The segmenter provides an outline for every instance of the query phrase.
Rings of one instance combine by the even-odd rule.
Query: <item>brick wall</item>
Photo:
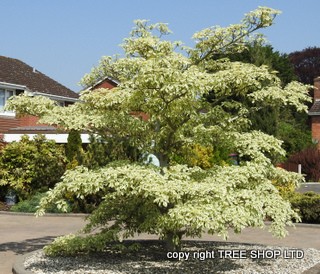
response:
[[[315,116],[311,116],[311,124],[312,138],[315,140],[319,140],[320,142],[320,116],[318,115],[313,115]],[[316,77],[318,78],[314,78],[314,89],[313,98],[314,102],[320,100],[320,77]],[[314,104],[315,107],[318,104]]]
[[[316,100],[320,100],[320,76],[314,79],[314,87],[315,85],[314,94],[314,101]]]
[[[312,138],[316,140],[320,140],[320,116],[312,116],[311,119],[311,124]]]
[[[96,89],[102,88],[111,89],[117,86],[116,85],[116,84],[110,80],[108,79],[106,79],[96,85],[92,88],[93,90]]]
[[[30,126],[34,126],[38,125],[37,123],[39,119],[38,117],[29,115],[28,116],[24,116],[17,119],[20,121],[20,127]]]

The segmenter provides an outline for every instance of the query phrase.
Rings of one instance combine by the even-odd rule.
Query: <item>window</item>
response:
[[[3,112],[3,110],[5,103],[5,90],[1,89],[0,90],[0,112]]]
[[[12,90],[1,88],[0,89],[0,113],[12,113],[10,112],[4,111],[4,107],[7,100],[11,97],[15,95],[18,95],[24,91],[18,90]]]
[[[56,101],[56,104],[63,107],[65,106],[65,102],[63,101]]]

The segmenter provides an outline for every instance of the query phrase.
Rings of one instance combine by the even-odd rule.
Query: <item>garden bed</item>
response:
[[[42,251],[37,252],[26,258],[25,264],[25,268],[33,273],[60,274],[74,273],[81,274],[89,273],[92,274],[113,274],[160,273],[168,273],[172,274],[177,273],[191,274],[198,273],[268,273],[297,274],[309,269],[320,262],[320,251],[312,248],[302,249],[257,245],[196,241],[188,241],[184,242],[183,251],[184,253],[180,253],[182,259],[173,258],[173,253],[164,252],[162,243],[159,241],[130,241],[131,245],[133,243],[140,245],[140,250],[133,252],[126,252],[122,253],[108,250],[106,252],[94,253],[90,255],[84,255],[72,257],[57,257],[51,258],[44,255]]]

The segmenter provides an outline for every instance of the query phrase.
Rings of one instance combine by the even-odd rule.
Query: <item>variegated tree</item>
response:
[[[280,141],[271,136],[250,129],[250,122],[247,117],[248,106],[233,98],[245,98],[251,102],[251,107],[258,108],[265,104],[282,107],[293,106],[299,111],[306,111],[305,103],[308,99],[308,88],[294,81],[283,88],[275,72],[270,72],[267,67],[219,59],[215,57],[227,53],[242,52],[249,39],[260,39],[252,35],[256,30],[270,26],[279,12],[269,8],[261,7],[256,10],[246,14],[242,22],[225,28],[211,27],[194,34],[195,46],[191,48],[183,46],[181,42],[172,42],[162,38],[170,32],[166,24],[150,24],[146,21],[137,20],[130,36],[121,44],[126,56],[103,57],[98,66],[83,78],[81,84],[89,86],[106,77],[116,79],[120,84],[114,89],[89,90],[82,92],[80,102],[65,108],[57,106],[50,100],[22,96],[9,102],[7,107],[20,113],[39,115],[42,123],[57,125],[63,128],[89,131],[107,139],[124,140],[141,152],[154,154],[160,159],[160,169],[142,163],[112,164],[95,170],[79,167],[66,173],[61,182],[42,200],[38,214],[42,214],[48,204],[55,202],[62,208],[66,207],[65,193],[75,193],[81,198],[94,193],[102,193],[103,201],[95,212],[91,214],[86,232],[101,227],[97,234],[81,238],[74,236],[60,239],[46,249],[48,254],[77,252],[83,250],[103,250],[105,240],[116,240],[144,232],[157,234],[168,242],[168,248],[179,249],[182,236],[200,236],[204,232],[226,236],[229,228],[237,232],[248,226],[263,227],[266,219],[272,220],[271,230],[277,236],[285,236],[287,227],[297,215],[281,197],[271,181],[300,183],[302,176],[275,168],[270,160],[271,156],[284,154]],[[169,159],[183,147],[195,144],[210,146],[226,144],[243,159],[240,166],[215,166],[209,170],[172,164]],[[210,92],[214,92],[214,99],[210,103],[203,98]],[[146,113],[148,120],[140,119],[136,113]]]

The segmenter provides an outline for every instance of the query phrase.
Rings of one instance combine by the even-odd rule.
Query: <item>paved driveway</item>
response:
[[[0,274],[12,274],[11,269],[17,255],[21,255],[41,248],[48,243],[52,241],[56,236],[63,235],[77,231],[83,227],[85,223],[83,216],[71,217],[46,216],[37,218],[32,215],[15,215],[4,213],[0,213]]]
[[[83,216],[63,216],[46,216],[37,218],[32,215],[15,215],[0,212],[0,274],[12,274],[11,269],[17,255],[24,254],[39,249],[51,241],[55,237],[59,235],[63,235],[77,231],[84,226],[85,221]],[[231,232],[228,241],[233,242],[252,243],[268,245],[274,245],[301,248],[307,248],[312,247],[320,250],[320,225],[307,225],[301,224],[293,228],[289,228],[289,236],[283,239],[279,239],[275,238],[266,230],[247,228],[242,233],[236,235]],[[202,240],[219,241],[223,241],[219,236],[204,235]],[[148,239],[149,238],[153,239],[157,238],[156,236],[144,235],[140,235],[138,238]]]
[[[301,185],[297,191],[301,193],[304,193],[309,191],[313,191],[317,193],[320,193],[320,183],[318,182],[314,182],[312,183],[305,183],[301,184]]]

